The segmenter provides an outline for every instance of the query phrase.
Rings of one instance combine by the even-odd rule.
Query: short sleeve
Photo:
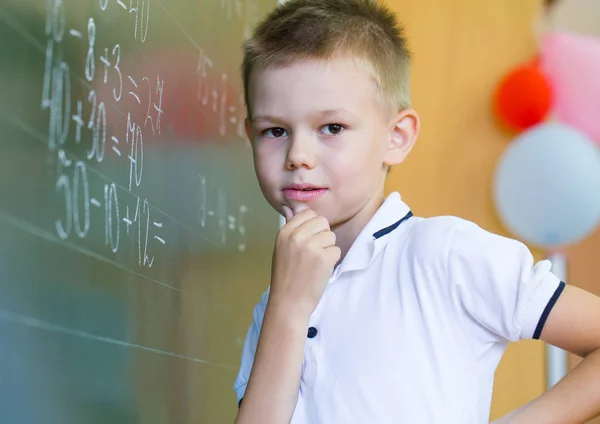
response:
[[[461,220],[453,227],[448,246],[446,264],[448,276],[457,302],[478,338],[488,341],[517,341],[521,339],[539,338],[542,328],[549,313],[565,285],[551,271],[551,261],[544,260],[534,264],[533,256],[527,247],[521,242],[488,232],[471,222]]]
[[[268,299],[269,291],[268,289],[262,296],[258,304],[255,306],[253,314],[253,321],[250,326],[247,333],[242,353],[240,370],[234,384],[234,389],[237,395],[238,404],[244,396],[252,368],[259,338],[261,328]]]

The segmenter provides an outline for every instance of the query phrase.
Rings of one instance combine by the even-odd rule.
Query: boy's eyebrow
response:
[[[313,115],[314,117],[325,118],[332,116],[343,114],[348,115],[354,118],[358,118],[355,114],[344,108],[337,108],[335,109],[329,109],[315,112]],[[285,121],[283,118],[275,116],[269,115],[256,115],[250,120],[254,123],[260,121],[277,122],[281,122]]]
[[[251,118],[251,122],[254,123],[260,121],[276,122],[280,122],[284,120],[283,119],[275,116],[269,115],[256,115]]]

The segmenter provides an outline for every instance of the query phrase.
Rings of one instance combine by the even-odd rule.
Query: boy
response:
[[[241,405],[236,423],[328,424],[333,423],[479,424],[488,422],[494,371],[509,341],[536,337],[587,358],[548,393],[498,422],[505,423],[580,423],[600,412],[600,299],[565,284],[552,274],[547,260],[534,265],[530,252],[519,242],[488,233],[471,223],[454,217],[416,218],[396,192],[384,199],[384,183],[388,167],[404,162],[419,133],[419,116],[410,107],[408,90],[409,54],[393,14],[373,0],[290,0],[270,14],[246,44],[242,69],[248,113],[246,129],[252,144],[256,173],[263,193],[270,205],[287,218],[275,242],[270,288],[255,309],[235,387]]]

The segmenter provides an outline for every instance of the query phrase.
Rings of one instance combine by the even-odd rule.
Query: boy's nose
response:
[[[290,170],[294,170],[302,168],[310,169],[314,168],[316,160],[315,148],[316,148],[314,141],[308,137],[293,137],[290,141],[290,143],[286,161],[286,169]]]

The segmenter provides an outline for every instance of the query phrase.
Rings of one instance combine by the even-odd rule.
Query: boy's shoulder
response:
[[[473,237],[487,232],[474,222],[455,216],[448,215],[438,216],[426,217],[414,216],[412,220],[412,224],[406,238],[406,243],[409,243],[409,247],[419,251],[423,249],[430,253],[437,250],[440,251],[447,249],[454,240],[457,231],[461,233],[472,234]]]
[[[443,215],[441,216],[423,217],[415,216],[413,226],[411,230],[411,235],[426,241],[430,238],[433,238],[439,241],[440,237],[449,237],[458,228],[465,228],[473,230],[477,229],[482,230],[478,225],[473,222],[456,216],[448,215]]]
[[[418,217],[414,217],[412,225],[404,242],[408,251],[412,252],[415,257],[428,261],[437,260],[449,261],[461,258],[470,261],[492,260],[500,255],[506,255],[529,256],[529,249],[520,241],[489,231],[472,221],[455,216]]]

